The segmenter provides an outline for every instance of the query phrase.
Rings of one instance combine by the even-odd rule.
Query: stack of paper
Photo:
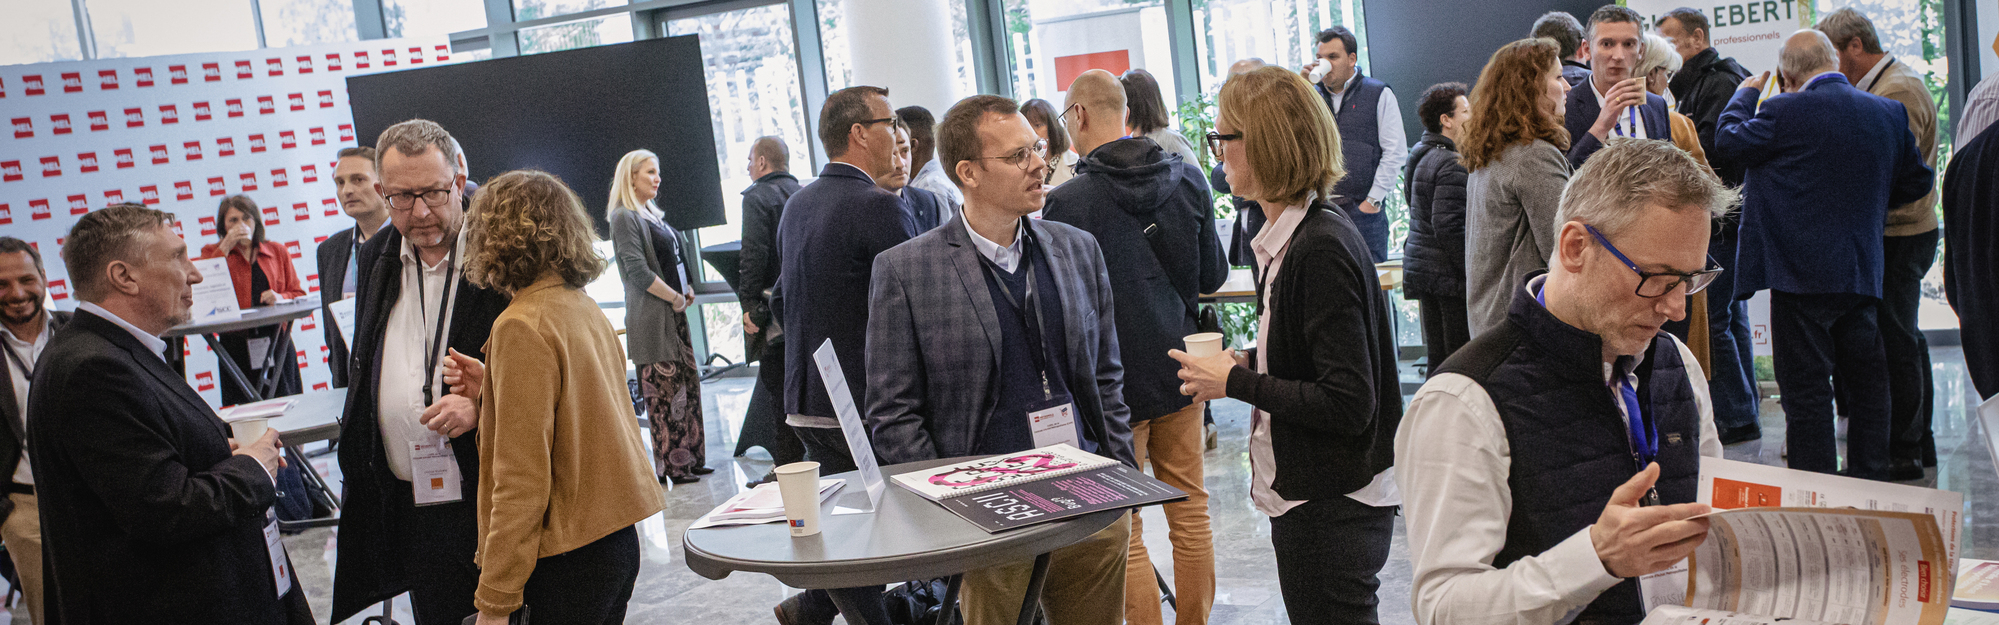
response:
[[[226,422],[257,418],[274,418],[282,416],[297,403],[295,398],[286,397],[223,408],[217,414]]]
[[[734,496],[689,526],[688,530],[727,525],[746,525],[768,523],[785,519],[782,497],[777,482],[768,482]],[[819,485],[819,496],[823,502],[842,487],[845,482],[839,479],[821,479]]]

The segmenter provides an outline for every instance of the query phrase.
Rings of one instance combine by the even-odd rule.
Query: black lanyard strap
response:
[[[434,382],[437,368],[444,353],[445,328],[449,322],[450,305],[456,290],[455,261],[458,251],[455,244],[447,257],[444,287],[440,300],[437,322],[434,327],[433,336],[425,345],[425,362],[422,386],[426,408],[436,400]],[[426,270],[419,255],[417,279],[419,300],[418,305],[419,313],[424,315],[425,325],[430,325],[425,304],[427,296],[423,277]]]
[[[1039,249],[1025,227],[1021,227],[1023,247],[1019,269],[1025,273],[1024,306],[1021,299],[1016,297],[1004,277],[1005,272],[997,263],[983,254],[978,255],[982,264],[991,274],[1000,291],[1021,316],[1028,332],[1027,340],[1036,347],[1030,352],[1041,379],[1045,399],[1053,399],[1052,388],[1048,379],[1049,365],[1048,347],[1043,332],[1046,325],[1043,311],[1038,304],[1037,291],[1037,279],[1033,261],[1039,254]],[[1028,315],[1028,309],[1032,309],[1032,315]]]
[[[4,340],[0,340],[0,348],[4,348],[5,351],[10,360],[23,372],[24,378],[32,380],[34,373],[34,366],[24,358],[13,348],[11,344],[7,344]]]

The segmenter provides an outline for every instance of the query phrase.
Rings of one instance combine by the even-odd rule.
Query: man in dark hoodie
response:
[[[1117,77],[1104,70],[1091,70],[1077,78],[1067,92],[1065,124],[1080,155],[1076,177],[1048,193],[1043,218],[1076,226],[1097,238],[1112,285],[1116,332],[1125,365],[1124,399],[1131,409],[1134,453],[1141,469],[1150,461],[1155,477],[1190,494],[1185,501],[1165,505],[1174,557],[1176,612],[1206,615],[1214,597],[1213,553],[1202,467],[1202,406],[1179,393],[1178,365],[1166,352],[1181,347],[1185,336],[1196,332],[1195,310],[1198,294],[1215,291],[1227,279],[1228,267],[1213,223],[1210,188],[1198,167],[1166,152],[1149,138],[1125,136],[1126,99]],[[1126,616],[1132,624],[1160,623],[1159,595],[1135,515],[1126,571]]]

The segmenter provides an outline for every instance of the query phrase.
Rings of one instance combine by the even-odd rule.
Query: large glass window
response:
[[[17,0],[9,2],[7,10],[8,18],[0,22],[0,65],[76,60],[81,60],[81,47],[71,3],[67,0]]]
[[[1172,100],[1175,89],[1165,11],[1161,0],[1003,0],[1009,53],[1007,59],[1016,99],[1041,98],[1057,102],[1075,76],[1089,69],[1104,69],[1118,75],[1131,68],[1146,68],[1159,81],[1162,93]]]
[[[627,4],[627,0],[513,0],[515,21],[526,21]]]
[[[484,28],[488,25],[483,0],[382,0],[386,34],[390,38],[438,35]]]
[[[282,47],[311,44],[354,41],[358,39],[352,0],[259,0],[259,6],[267,47]]]
[[[830,89],[835,90],[853,85],[849,43],[846,37],[844,5],[851,0],[816,0],[820,24],[823,55]],[[951,11],[952,29],[952,41],[957,42],[953,52],[959,94],[978,94],[973,60],[972,42],[968,32],[965,0],[930,0],[948,4]],[[933,111],[933,114],[941,115],[942,111]]]
[[[517,33],[520,52],[526,54],[552,52],[600,45],[631,42],[635,39],[629,13],[611,15],[525,29]]]
[[[1211,92],[1219,89],[1230,65],[1239,60],[1254,57],[1271,64],[1289,68],[1303,68],[1315,57],[1317,32],[1333,26],[1344,26],[1354,31],[1359,44],[1358,54],[1364,71],[1367,67],[1368,41],[1361,13],[1361,0],[1195,0],[1193,14],[1198,71],[1204,90]]]
[[[257,49],[258,45],[254,13],[248,0],[187,0],[176,2],[160,2],[156,0],[93,0],[87,5],[99,58],[116,58]]]

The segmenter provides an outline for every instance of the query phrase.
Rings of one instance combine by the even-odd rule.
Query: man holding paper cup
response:
[[[1613,138],[1626,137],[1667,141],[1671,139],[1670,117],[1665,98],[1647,92],[1645,77],[1631,75],[1643,52],[1644,29],[1642,16],[1634,10],[1615,4],[1599,7],[1590,17],[1587,34],[1592,73],[1579,87],[1568,92],[1564,125],[1572,141],[1568,154],[1572,168],[1578,168]]]
[[[168,346],[158,335],[189,320],[193,285],[205,279],[190,262],[186,244],[170,229],[174,216],[136,204],[122,204],[84,215],[69,233],[62,253],[80,306],[70,323],[53,337],[36,369],[27,409],[29,453],[43,520],[44,609],[52,621],[74,624],[161,622],[308,624],[314,622],[269,510],[278,496],[273,472],[284,465],[275,431],[243,445],[229,440],[230,430],[161,355]]]

